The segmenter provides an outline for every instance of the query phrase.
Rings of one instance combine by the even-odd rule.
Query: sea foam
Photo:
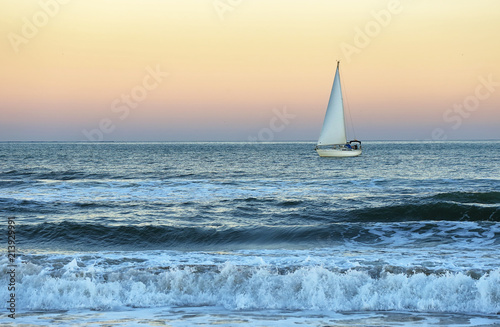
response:
[[[216,265],[196,265],[140,268],[130,264],[113,267],[94,264],[83,266],[75,259],[59,268],[41,268],[31,264],[21,264],[18,269],[18,310],[61,310],[82,309],[105,310],[133,307],[217,306],[232,310],[255,309],[357,311],[388,310],[399,310],[423,312],[479,313],[494,314],[500,312],[500,269],[486,272],[479,276],[472,276],[463,272],[425,273],[393,273],[386,271],[375,277],[368,272],[351,269],[342,272],[321,266],[289,267],[239,265],[229,262]],[[0,297],[5,297],[6,289],[1,288]]]

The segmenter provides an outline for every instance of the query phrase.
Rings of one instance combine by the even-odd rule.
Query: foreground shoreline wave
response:
[[[138,308],[159,307],[206,306],[221,307],[232,310],[295,310],[370,311],[387,310],[421,312],[442,312],[500,314],[500,269],[485,271],[452,272],[442,269],[422,271],[422,267],[397,267],[389,265],[381,265],[376,273],[373,266],[358,266],[343,270],[332,266],[312,264],[267,264],[252,256],[253,264],[246,255],[241,261],[233,255],[227,262],[207,264],[196,263],[196,258],[190,258],[194,263],[179,264],[188,257],[180,253],[170,253],[169,256],[177,256],[177,263],[168,262],[167,254],[156,253],[155,261],[163,258],[163,264],[155,265],[145,264],[146,260],[137,253],[116,254],[80,257],[62,256],[49,258],[43,255],[23,255],[18,270],[19,281],[18,310],[40,310],[44,311],[85,309],[96,310],[117,310],[126,307]],[[207,257],[205,252],[198,259]]]

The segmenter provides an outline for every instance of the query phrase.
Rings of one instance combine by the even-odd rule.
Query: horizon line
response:
[[[204,141],[200,140],[130,140],[110,140],[104,141],[72,140],[0,140],[0,143],[84,143],[89,144],[122,143],[230,143],[253,144],[264,144],[287,143],[317,143],[317,140],[289,140],[267,141],[239,141],[217,140],[208,140]],[[369,142],[438,142],[470,142],[493,141],[500,141],[500,138],[496,139],[455,139],[443,140],[421,139],[397,139],[393,140],[385,139],[372,139],[361,141],[362,143]]]

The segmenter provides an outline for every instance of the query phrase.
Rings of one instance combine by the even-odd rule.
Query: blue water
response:
[[[432,324],[470,325],[499,323],[500,303],[500,142],[366,142],[360,158],[319,158],[309,143],[0,143],[0,216],[6,229],[8,217],[15,217],[17,246],[16,295],[17,322],[40,324],[42,320],[55,325],[120,321],[120,326],[153,325],[159,322],[179,326],[215,323],[225,325],[288,325],[296,323],[314,326],[344,324]],[[7,255],[1,257],[0,298],[7,299]],[[1,233],[2,252],[8,251],[6,233]],[[2,323],[10,323],[6,309],[1,313]]]

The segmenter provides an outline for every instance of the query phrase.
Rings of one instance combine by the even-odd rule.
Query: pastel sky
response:
[[[317,140],[325,113],[337,61],[341,61],[341,75],[348,106],[347,121],[355,126],[348,129],[348,136],[363,140],[500,139],[500,0],[355,0],[36,0],[4,0],[0,17],[0,141],[26,140],[203,141],[249,141]]]

